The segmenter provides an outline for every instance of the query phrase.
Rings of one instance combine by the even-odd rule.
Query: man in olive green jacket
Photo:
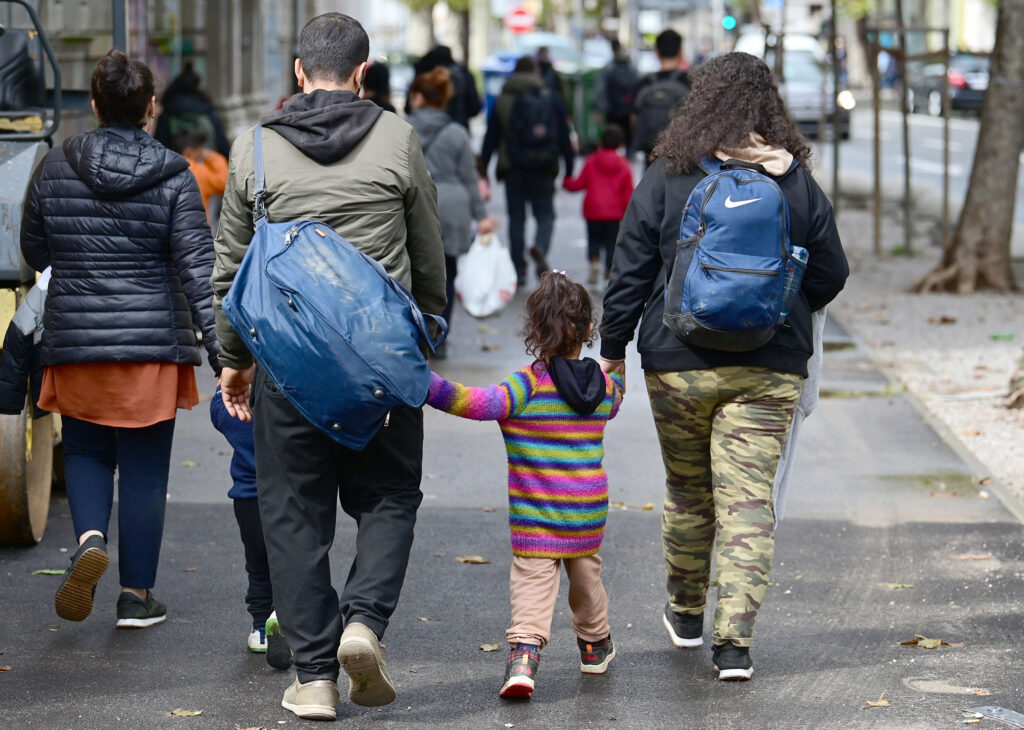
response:
[[[364,706],[386,705],[396,698],[380,641],[396,606],[406,571],[420,493],[423,422],[422,409],[396,408],[368,446],[359,453],[340,446],[303,417],[260,369],[253,373],[252,357],[225,317],[221,306],[253,235],[253,132],[246,132],[232,146],[212,280],[222,366],[221,390],[228,412],[248,421],[251,393],[259,503],[277,617],[293,653],[298,680],[285,691],[282,706],[306,719],[335,719],[340,667],[350,675],[349,699]],[[445,306],[445,263],[434,187],[417,137],[409,124],[356,95],[366,68],[370,41],[357,21],[336,12],[313,18],[300,34],[296,74],[302,92],[289,99],[280,111],[262,120],[267,192],[265,202],[270,221],[315,220],[329,224],[342,236],[379,263],[412,292],[423,311],[439,315]],[[358,522],[357,552],[340,598],[332,585],[328,552],[333,542],[338,502]]]

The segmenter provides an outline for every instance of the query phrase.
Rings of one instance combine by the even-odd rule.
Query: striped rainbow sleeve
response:
[[[533,389],[533,379],[527,371],[518,371],[499,384],[482,387],[469,387],[449,381],[434,372],[431,373],[430,387],[427,402],[433,407],[461,417],[479,421],[502,420],[515,416],[523,409]]]
[[[608,376],[612,393],[612,407],[608,418],[611,419],[617,415],[623,399],[625,390],[625,385],[623,376],[619,373],[613,373]]]

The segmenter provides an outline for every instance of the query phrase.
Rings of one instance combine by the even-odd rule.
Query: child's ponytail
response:
[[[594,338],[594,324],[593,307],[590,295],[584,286],[569,279],[562,271],[542,272],[537,289],[531,293],[526,303],[526,318],[523,332],[527,353],[539,360],[547,361],[550,357],[571,355],[583,344],[591,345]]]

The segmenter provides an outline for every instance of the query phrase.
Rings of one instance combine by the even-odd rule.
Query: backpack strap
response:
[[[266,190],[262,133],[263,129],[261,125],[256,125],[253,132],[254,156],[254,196],[252,213],[254,225],[258,228],[267,222],[268,216],[264,201]]]
[[[421,147],[425,159],[428,151],[449,126],[456,123],[453,119],[443,125],[433,137]]]

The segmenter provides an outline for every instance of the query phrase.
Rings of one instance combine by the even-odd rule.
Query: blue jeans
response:
[[[526,207],[528,203],[537,224],[535,246],[546,255],[549,250],[554,228],[555,214],[553,201],[555,192],[554,185],[555,177],[547,173],[521,170],[511,170],[504,176],[509,222],[509,237],[510,253],[520,279],[524,278],[526,273],[525,248]]]
[[[147,427],[137,428],[110,427],[63,416],[63,446],[68,500],[76,536],[93,529],[107,535],[113,500],[115,468],[118,473],[118,544],[120,583],[125,588],[148,589],[154,587],[163,531],[171,450],[175,423],[173,418]]]

